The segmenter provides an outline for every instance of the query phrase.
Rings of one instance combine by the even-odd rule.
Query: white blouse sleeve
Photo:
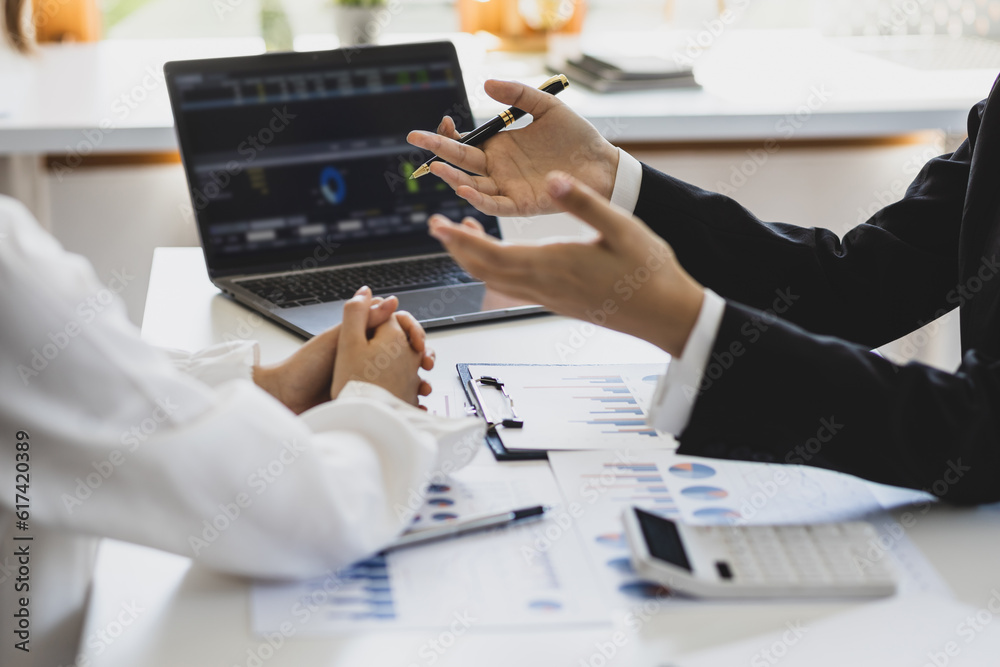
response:
[[[483,440],[479,420],[443,420],[405,405],[372,386],[349,386],[339,400],[315,408],[299,418],[246,378],[253,356],[252,346],[235,344],[185,358],[153,349],[140,339],[121,305],[82,258],[66,253],[15,201],[0,197],[0,371],[0,433],[30,433],[32,522],[48,528],[125,540],[188,556],[220,570],[262,577],[303,577],[321,574],[374,552],[394,538],[410,521],[430,480],[466,462]],[[0,533],[10,529],[13,518],[13,493],[0,494]],[[14,458],[5,455],[0,463],[3,488],[13,488]]]
[[[237,379],[252,380],[252,368],[259,363],[260,353],[257,341],[247,340],[235,340],[217,344],[193,353],[174,349],[163,349],[162,351],[170,360],[174,367],[210,386],[216,387],[229,380]]]

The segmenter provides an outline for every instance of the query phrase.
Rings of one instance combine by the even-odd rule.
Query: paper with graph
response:
[[[658,380],[665,371],[665,364],[587,365],[501,365],[484,364],[468,366],[472,378],[487,376],[501,380],[513,403],[516,414],[525,422],[521,429],[498,427],[498,433],[507,450],[585,450],[627,448],[639,449],[676,448],[677,442],[671,435],[659,432],[647,425],[646,420]]]
[[[668,590],[637,577],[629,564],[629,551],[623,534],[621,514],[629,506],[637,506],[672,520],[695,524],[768,524],[813,523],[868,519],[881,535],[871,549],[871,558],[890,558],[899,573],[899,595],[917,592],[947,594],[948,587],[892,517],[883,511],[890,506],[875,496],[869,483],[852,476],[805,466],[767,464],[688,457],[668,451],[606,451],[551,452],[548,458],[564,496],[566,507],[578,509],[575,522],[606,598],[616,607],[632,608],[646,600],[677,602]],[[917,492],[898,490],[892,503],[921,502],[927,495]]]
[[[451,627],[468,621],[476,627],[526,627],[611,623],[576,533],[554,525],[557,508],[544,519],[393,552],[375,557],[313,581],[254,585],[252,597],[253,629],[259,634],[275,632],[289,622],[298,636],[315,636],[373,630]],[[467,516],[540,504],[559,507],[562,499],[548,466],[497,466],[472,466],[455,474],[451,479],[432,484],[415,526],[446,522]],[[554,529],[565,535],[543,550],[536,547]]]

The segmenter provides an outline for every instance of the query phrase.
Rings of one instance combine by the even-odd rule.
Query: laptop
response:
[[[540,312],[542,307],[503,297],[463,271],[427,232],[427,218],[435,212],[456,220],[472,215],[494,236],[501,237],[497,218],[476,211],[437,178],[410,180],[408,175],[431,155],[405,143],[410,129],[434,129],[445,114],[453,116],[460,131],[472,130],[474,125],[455,48],[449,41],[326,51],[170,62],[164,68],[182,158],[209,277],[228,296],[304,336],[313,336],[340,322],[343,302],[366,284],[378,295],[398,295],[401,304],[428,328]]]

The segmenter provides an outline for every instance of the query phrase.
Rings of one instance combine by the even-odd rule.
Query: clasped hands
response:
[[[266,366],[255,366],[254,382],[297,414],[337,397],[345,385],[352,380],[362,380],[380,386],[402,400],[417,406],[419,396],[430,395],[431,385],[419,377],[419,369],[430,370],[434,367],[435,354],[427,345],[425,331],[410,313],[398,310],[397,297],[373,297],[369,287],[362,287],[345,305],[342,323],[309,340],[295,353],[282,362]]]

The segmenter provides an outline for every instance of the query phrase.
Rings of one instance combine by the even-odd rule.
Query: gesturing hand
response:
[[[563,173],[552,173],[547,180],[547,192],[559,209],[573,214],[596,229],[600,236],[591,242],[563,242],[537,246],[504,244],[485,234],[477,221],[468,217],[458,226],[438,214],[429,220],[430,231],[466,270],[500,292],[544,306],[558,313],[589,321],[645,339],[674,355],[680,355],[701,309],[704,290],[679,265],[670,247],[641,221],[612,206],[593,190]]]
[[[430,394],[431,386],[417,375],[421,366],[429,371],[433,364],[433,354],[417,350],[413,340],[420,339],[419,346],[424,349],[424,330],[410,313],[397,313],[372,331],[367,327],[371,301],[371,292],[359,293],[345,304],[343,322],[330,391],[331,397],[336,398],[347,383],[353,380],[366,381],[381,387],[408,403],[418,406],[418,396]]]
[[[532,122],[524,128],[500,132],[479,148],[458,143],[459,135],[451,118],[445,117],[438,128],[438,134],[421,131],[410,132],[408,143],[433,152],[450,164],[439,161],[432,164],[431,173],[441,178],[474,207],[489,215],[512,216],[529,216],[559,211],[546,188],[545,175],[556,168],[568,172],[607,199],[611,198],[618,164],[618,152],[594,127],[555,96],[517,82],[490,80],[485,83],[486,92],[494,99],[504,104],[518,107],[532,115]],[[476,175],[470,175],[450,165],[455,165]]]

